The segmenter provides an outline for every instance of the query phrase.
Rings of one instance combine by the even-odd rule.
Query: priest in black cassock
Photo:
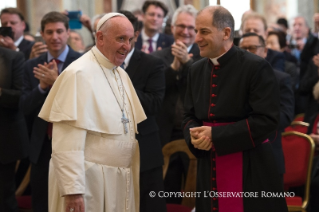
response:
[[[190,69],[184,105],[185,109],[183,124],[184,135],[189,148],[198,160],[197,189],[196,210],[202,212],[211,211],[228,212],[232,211],[241,212],[288,212],[284,196],[283,187],[275,162],[274,155],[268,137],[276,130],[279,119],[279,89],[271,66],[262,58],[240,49],[233,45],[234,29],[234,20],[231,14],[224,8],[220,6],[211,6],[201,10],[196,19],[196,37],[195,41],[199,47],[201,56],[205,58],[193,64]]]

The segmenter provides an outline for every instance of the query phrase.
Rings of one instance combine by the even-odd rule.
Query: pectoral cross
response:
[[[127,125],[125,124],[129,123],[129,119],[126,118],[124,112],[125,111],[122,111],[122,115],[121,122],[123,123],[124,129],[124,133],[127,134],[128,132]]]

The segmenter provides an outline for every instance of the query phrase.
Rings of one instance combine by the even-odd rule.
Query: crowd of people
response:
[[[92,43],[86,46],[80,33],[70,29],[67,11],[46,13],[41,19],[40,36],[34,36],[27,32],[27,24],[21,12],[16,8],[5,8],[0,13],[1,27],[11,27],[13,34],[9,37],[0,34],[0,211],[15,212],[18,207],[15,197],[15,190],[27,168],[31,166],[30,180],[33,212],[60,211],[70,212],[99,211],[166,212],[166,203],[181,203],[181,198],[150,197],[150,192],[181,192],[185,180],[189,161],[185,154],[179,153],[173,155],[164,181],[162,168],[163,162],[162,147],[174,140],[185,139],[187,145],[198,161],[197,176],[197,191],[240,192],[283,192],[283,177],[286,169],[280,135],[297,114],[305,113],[304,121],[310,123],[309,134],[319,147],[318,119],[319,103],[319,23],[318,14],[314,15],[315,27],[311,28],[304,17],[296,16],[289,22],[284,18],[278,18],[277,23],[267,23],[265,17],[251,10],[244,13],[239,32],[234,30],[235,20],[228,10],[220,6],[209,6],[199,11],[191,5],[183,5],[176,9],[165,29],[163,23],[168,13],[167,6],[160,1],[146,0],[141,10],[131,12],[125,11],[96,15],[91,19],[85,14],[79,19],[92,35]],[[210,211],[267,211],[280,212],[287,211],[285,198],[206,198],[202,195],[196,199],[196,210],[201,212]],[[315,158],[309,212],[318,211],[319,205],[315,200],[319,195],[319,159]],[[16,172],[16,166],[18,159],[21,164]]]

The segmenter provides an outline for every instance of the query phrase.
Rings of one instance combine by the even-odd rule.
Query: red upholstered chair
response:
[[[176,204],[169,204],[165,205],[167,206],[167,212],[191,212],[192,209],[189,208],[185,206]]]
[[[32,212],[31,196],[24,196],[22,195],[27,187],[30,181],[30,179],[31,165],[30,165],[22,181],[18,187],[17,188],[15,193],[18,204],[19,210],[19,212]]]
[[[306,114],[302,113],[301,114],[297,114],[294,119],[293,121],[303,121],[304,119],[304,115]]]
[[[298,132],[291,131],[282,133],[282,146],[284,154],[285,160],[285,165],[286,171],[284,175],[284,182],[285,190],[287,190],[291,187],[293,187],[305,185],[304,197],[297,196],[293,197],[286,197],[286,201],[288,206],[289,211],[299,211],[306,212],[306,208],[308,204],[309,198],[310,182],[311,170],[315,147],[315,145],[311,137],[302,133]]]
[[[170,156],[177,152],[184,152],[188,155],[189,159],[189,166],[186,179],[185,186],[183,190],[185,192],[196,192],[196,184],[197,164],[197,160],[195,156],[191,153],[184,139],[178,139],[180,140],[175,140],[165,145],[162,149],[163,154],[164,158],[163,174],[163,178],[165,178],[167,171],[170,159]],[[195,206],[195,197],[183,197],[181,205],[185,206],[191,210],[190,208],[194,208]],[[171,206],[172,208],[174,204],[167,204]],[[180,211],[176,210],[176,212]],[[182,183],[182,178],[181,181]]]
[[[285,127],[285,132],[294,131],[300,132],[306,134],[308,130],[309,125],[310,124],[302,121],[293,121],[290,126],[289,125],[286,129]]]

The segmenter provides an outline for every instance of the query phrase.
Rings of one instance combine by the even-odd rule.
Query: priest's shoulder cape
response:
[[[72,126],[96,132],[111,134],[123,134],[123,125],[121,122],[121,109],[112,90],[119,88],[115,87],[111,89],[112,79],[107,80],[106,76],[109,75],[113,68],[117,69],[121,78],[129,102],[125,104],[130,104],[133,114],[135,130],[137,134],[137,124],[146,119],[144,111],[129,77],[125,71],[119,67],[116,68],[95,46],[91,50],[68,66],[57,79],[52,87],[40,112],[39,117],[49,122],[59,122],[63,121]],[[121,99],[118,100],[122,103]],[[103,72],[101,68],[103,66]]]

